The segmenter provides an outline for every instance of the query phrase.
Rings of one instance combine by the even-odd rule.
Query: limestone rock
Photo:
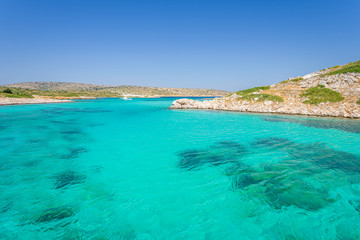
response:
[[[170,109],[208,109],[232,111],[247,112],[272,113],[303,115],[324,116],[354,118],[360,118],[360,105],[355,102],[360,98],[360,73],[351,73],[322,76],[327,70],[315,73],[306,75],[303,80],[294,82],[288,81],[272,85],[269,90],[260,91],[264,93],[276,95],[283,97],[284,102],[262,101],[256,101],[259,99],[245,100],[241,99],[241,96],[234,94],[226,97],[203,101],[187,99],[180,99],[173,102]],[[317,86],[320,84],[325,86],[325,87],[341,93],[345,100],[338,102],[331,102],[321,103],[317,105],[313,105],[302,103],[307,99],[301,96],[304,90],[308,88]]]

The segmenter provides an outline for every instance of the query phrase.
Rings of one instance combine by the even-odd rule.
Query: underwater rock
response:
[[[335,200],[330,198],[327,192],[319,189],[316,189],[301,181],[296,180],[289,182],[285,181],[281,184],[278,182],[271,183],[267,188],[266,193],[265,191],[266,198],[270,203],[270,205],[276,209],[280,209],[284,207],[295,206],[299,208],[304,209],[310,211],[316,211],[322,208],[335,201]]]
[[[208,154],[208,156],[204,160],[204,164],[209,164],[215,166],[216,166],[227,163],[228,162],[225,158],[225,156],[218,154],[219,155],[215,154],[214,155]]]
[[[360,133],[360,123],[359,121],[347,120],[339,120],[327,121],[323,121],[315,119],[311,119],[313,120],[306,120],[302,123],[301,124],[305,126],[310,127],[324,129],[336,129],[348,132],[356,133]]]
[[[70,185],[80,184],[85,182],[86,176],[79,174],[73,171],[68,171],[70,172],[64,172],[59,174],[54,177],[55,179],[54,188],[57,189],[63,188]]]
[[[179,152],[178,155],[180,159],[177,165],[178,167],[183,168],[190,170],[196,168],[200,166],[202,162],[202,158],[206,153],[205,151],[199,150],[187,150],[185,151]]]
[[[323,168],[331,169],[336,170],[341,170],[346,172],[350,172],[359,173],[360,171],[360,157],[354,155],[349,153],[332,149],[328,147],[324,144],[314,143],[316,144],[297,144],[296,147],[287,149],[287,151],[292,158],[301,161],[308,161],[314,164]]]
[[[32,144],[44,144],[45,140],[44,142],[44,139],[38,138],[34,138],[26,140],[27,143]]]
[[[266,117],[262,118],[262,120],[270,122],[285,122],[299,124],[303,126],[322,129],[336,129],[348,132],[356,133],[360,133],[360,122],[358,121],[346,120],[339,119],[335,120],[327,120],[312,118],[314,119],[304,119],[288,117]]]
[[[80,129],[76,128],[71,128],[73,129],[67,129],[60,132],[61,133],[63,138],[68,141],[76,141],[80,140],[83,136],[84,132]]]
[[[5,205],[0,207],[0,213],[5,213],[11,209],[13,205],[13,203],[9,203],[5,204]]]
[[[74,154],[65,154],[60,157],[63,159],[73,159],[78,157],[78,155]]]
[[[66,114],[73,113],[71,112],[76,112],[76,108],[69,108],[53,107],[55,108],[43,109],[42,112],[43,113],[50,115],[62,115],[62,116]]]
[[[106,124],[100,123],[92,123],[87,125],[90,127],[94,127],[103,126]]]
[[[271,122],[287,122],[294,123],[298,123],[300,122],[295,119],[280,117],[272,117],[268,116],[270,117],[264,117],[260,118],[264,121]]]
[[[356,240],[360,239],[360,225],[357,217],[353,218],[352,219],[351,217],[344,220],[343,220],[336,224],[336,239],[339,240]]]
[[[213,165],[217,165],[229,163],[234,163],[234,164],[239,162],[239,158],[241,157],[248,152],[246,147],[236,142],[232,141],[221,141],[209,147],[208,151],[208,157],[207,161],[211,164]]]
[[[360,200],[350,200],[349,202],[354,208],[357,212],[360,212]]]
[[[26,167],[31,167],[35,166],[39,164],[40,160],[29,160],[25,162],[22,164]]]
[[[278,210],[286,207],[295,206],[302,209],[310,211],[316,211],[327,206],[335,201],[335,200],[329,197],[328,192],[322,189],[317,189],[301,181],[291,180],[285,177],[281,180],[279,179],[266,181],[262,181],[256,186],[251,190],[254,191],[258,188],[260,193],[262,189],[266,189],[262,195],[266,202],[273,208]],[[252,179],[248,183],[252,184],[256,184],[260,180]]]
[[[242,154],[247,152],[247,151],[246,147],[236,142],[232,141],[221,141],[214,145],[215,148],[219,148],[232,149],[236,150],[238,154],[239,153]]]
[[[70,123],[66,121],[52,120],[48,122],[52,123],[50,124],[57,124],[61,125],[65,124],[69,124]]]
[[[100,173],[103,169],[104,167],[99,165],[95,165],[93,166],[89,169],[95,173]]]
[[[204,165],[216,166],[229,163],[237,163],[240,157],[246,153],[247,153],[246,147],[239,144],[235,142],[229,141],[221,141],[211,146],[207,149],[192,149],[183,151],[178,153],[180,159],[177,165],[178,167],[183,168],[190,170],[198,168]]]
[[[83,147],[77,147],[75,148],[70,148],[69,150],[71,154],[78,154],[82,153],[87,152],[87,149]]]
[[[69,159],[78,158],[81,153],[83,153],[87,152],[87,149],[83,147],[78,147],[74,148],[70,148],[69,150],[69,153],[62,156],[61,158],[65,159]]]
[[[283,151],[288,153],[290,158],[298,161],[305,162],[309,162],[314,164],[323,168],[359,173],[360,171],[360,157],[346,152],[335,150],[326,146],[326,144],[322,143],[304,144],[306,143],[296,143],[286,139],[271,137],[269,138],[259,139],[252,144],[252,146],[259,147],[268,147]]]
[[[111,110],[98,108],[88,108],[84,109],[79,109],[78,112],[93,113],[99,113],[112,112]]]
[[[40,223],[45,222],[55,221],[70,217],[74,214],[73,210],[71,208],[67,207],[59,207],[55,208],[52,208],[48,209],[41,214],[37,219],[36,222]]]
[[[282,167],[278,169],[278,170],[270,166],[264,166],[264,169],[260,170],[259,170],[252,168],[246,168],[236,174],[232,174],[232,186],[233,190],[236,190],[241,189],[247,187],[251,185],[260,184],[266,187],[270,184],[274,183],[274,181],[279,181],[276,179],[282,179],[285,174],[284,169],[289,169],[287,165],[286,165]]]
[[[255,147],[263,147],[280,148],[286,146],[292,143],[292,142],[288,140],[283,138],[274,137],[271,137],[267,138],[259,139],[252,143],[251,145]]]
[[[345,152],[322,148],[317,150],[314,146],[313,152],[309,153],[304,152],[296,153],[292,153],[291,155],[300,159],[307,159],[317,165],[324,168],[342,170],[342,171],[360,173],[360,158],[354,155]]]
[[[40,125],[42,126],[37,126],[36,129],[40,131],[47,129],[49,129],[49,126],[45,125]]]
[[[67,113],[98,113],[111,112],[111,110],[107,110],[99,108],[70,108],[55,107],[57,108],[46,109],[42,110],[42,112],[49,113],[57,115]]]
[[[309,164],[304,164],[296,160],[288,160],[277,163],[267,164],[258,169],[252,168],[245,168],[236,175],[231,176],[232,178],[232,189],[236,191],[242,191],[246,194],[258,199],[263,199],[273,208],[277,210],[285,207],[296,206],[296,207],[310,211],[316,211],[334,202],[335,200],[329,197],[328,190],[324,188],[316,188],[305,183],[302,179],[303,179],[313,176],[314,172],[313,168],[308,168]]]
[[[0,143],[2,141],[6,142],[10,142],[14,140],[16,138],[12,137],[0,137]]]
[[[297,143],[284,138],[271,137],[256,140],[251,146],[258,148],[268,148],[288,153],[288,157],[281,161],[276,163],[269,163],[259,166],[245,166],[239,159],[248,151],[245,147],[237,143],[225,141],[219,142],[209,147],[210,149],[190,150],[179,153],[180,160],[177,166],[188,169],[195,169],[205,165],[215,166],[221,164],[230,163],[228,167],[224,169],[225,174],[231,178],[233,191],[239,191],[257,199],[262,199],[274,209],[278,210],[283,208],[292,206],[309,211],[316,211],[327,206],[335,201],[329,194],[330,188],[322,185],[321,178],[328,177],[324,175],[324,168],[329,169],[339,169],[343,171],[358,171],[359,158],[351,154],[335,150],[328,147],[322,143],[315,143],[311,144],[303,143]],[[315,185],[308,184],[306,180],[310,178],[315,181]],[[321,179],[316,179],[318,175]]]
[[[223,172],[228,176],[232,176],[237,175],[243,172],[244,170],[244,168],[246,168],[244,164],[243,163],[239,161],[240,162],[237,162],[224,169]]]
[[[64,130],[66,131],[61,131],[62,134],[69,135],[73,135],[80,134],[83,132],[80,130]]]
[[[255,178],[249,173],[245,174],[243,174],[233,177],[232,182],[232,188],[235,189],[241,189],[250,186],[250,185],[257,184],[261,182],[261,180]]]

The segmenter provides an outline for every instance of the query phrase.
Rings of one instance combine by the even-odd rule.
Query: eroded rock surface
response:
[[[254,94],[268,94],[281,97],[285,101],[258,101],[258,99],[244,100],[242,97],[235,93],[229,96],[202,101],[187,99],[180,99],[173,102],[170,109],[204,109],[221,110],[245,112],[274,113],[283,114],[301,115],[324,116],[354,118],[360,118],[360,106],[357,102],[360,97],[360,73],[351,73],[325,76],[320,74],[315,73],[305,78],[305,77],[298,81],[289,80],[273,85],[267,90],[261,90],[258,92],[254,92]],[[323,102],[316,105],[303,103],[307,99],[302,96],[304,90],[318,85],[322,85],[327,88],[339,92],[345,99],[338,102]]]

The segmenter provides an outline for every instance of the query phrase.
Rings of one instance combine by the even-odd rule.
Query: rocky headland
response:
[[[180,99],[173,102],[170,109],[204,109],[234,111],[245,112],[268,113],[303,115],[354,118],[360,118],[360,61],[341,66],[337,66],[323,70],[300,77],[292,78],[270,86],[257,87],[236,92],[225,97],[202,101],[187,99]]]

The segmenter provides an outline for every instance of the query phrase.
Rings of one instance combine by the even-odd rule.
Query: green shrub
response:
[[[5,93],[12,94],[13,92],[8,88],[4,90],[3,89],[3,93]]]
[[[241,100],[252,100],[256,99],[256,101],[266,101],[264,100],[272,101],[281,102],[285,101],[281,97],[268,94],[252,94],[261,90],[266,90],[270,89],[270,86],[263,86],[259,87],[256,87],[248,89],[242,90],[235,93],[238,94]]]
[[[19,89],[15,88],[11,89],[7,88],[2,88],[0,91],[0,95],[5,97],[14,98],[33,98],[33,97],[30,91],[28,90]]]
[[[356,73],[360,73],[360,61],[358,61],[356,62],[350,63],[343,66],[338,70],[325,74],[326,75],[334,75],[344,73],[349,73],[353,72]],[[332,68],[339,67],[341,66],[336,66]]]
[[[340,93],[324,87],[323,85],[318,85],[317,87],[313,87],[306,90],[304,90],[304,92],[301,97],[306,97],[309,99],[305,101],[302,103],[311,104],[318,104],[322,102],[336,102],[344,100],[344,96],[343,98]]]
[[[248,89],[237,91],[239,92],[235,92],[239,95],[250,94],[250,93],[257,92],[261,90],[266,90],[270,89],[270,86],[263,86],[259,87],[256,87]]]
[[[248,94],[243,96],[239,99],[246,100],[252,100],[256,99],[256,101],[265,101],[265,100],[277,102],[282,102],[284,101],[282,97],[268,94]]]
[[[16,93],[12,93],[14,94],[10,94],[5,97],[16,98],[33,98],[33,96],[28,94]]]
[[[293,82],[297,82],[303,80],[303,78],[301,77],[296,78],[289,81]]]
[[[356,103],[360,105],[360,98]]]
[[[303,78],[301,77],[299,77],[294,79],[288,80],[286,80],[279,83],[282,83],[293,82],[297,82],[303,80]]]

